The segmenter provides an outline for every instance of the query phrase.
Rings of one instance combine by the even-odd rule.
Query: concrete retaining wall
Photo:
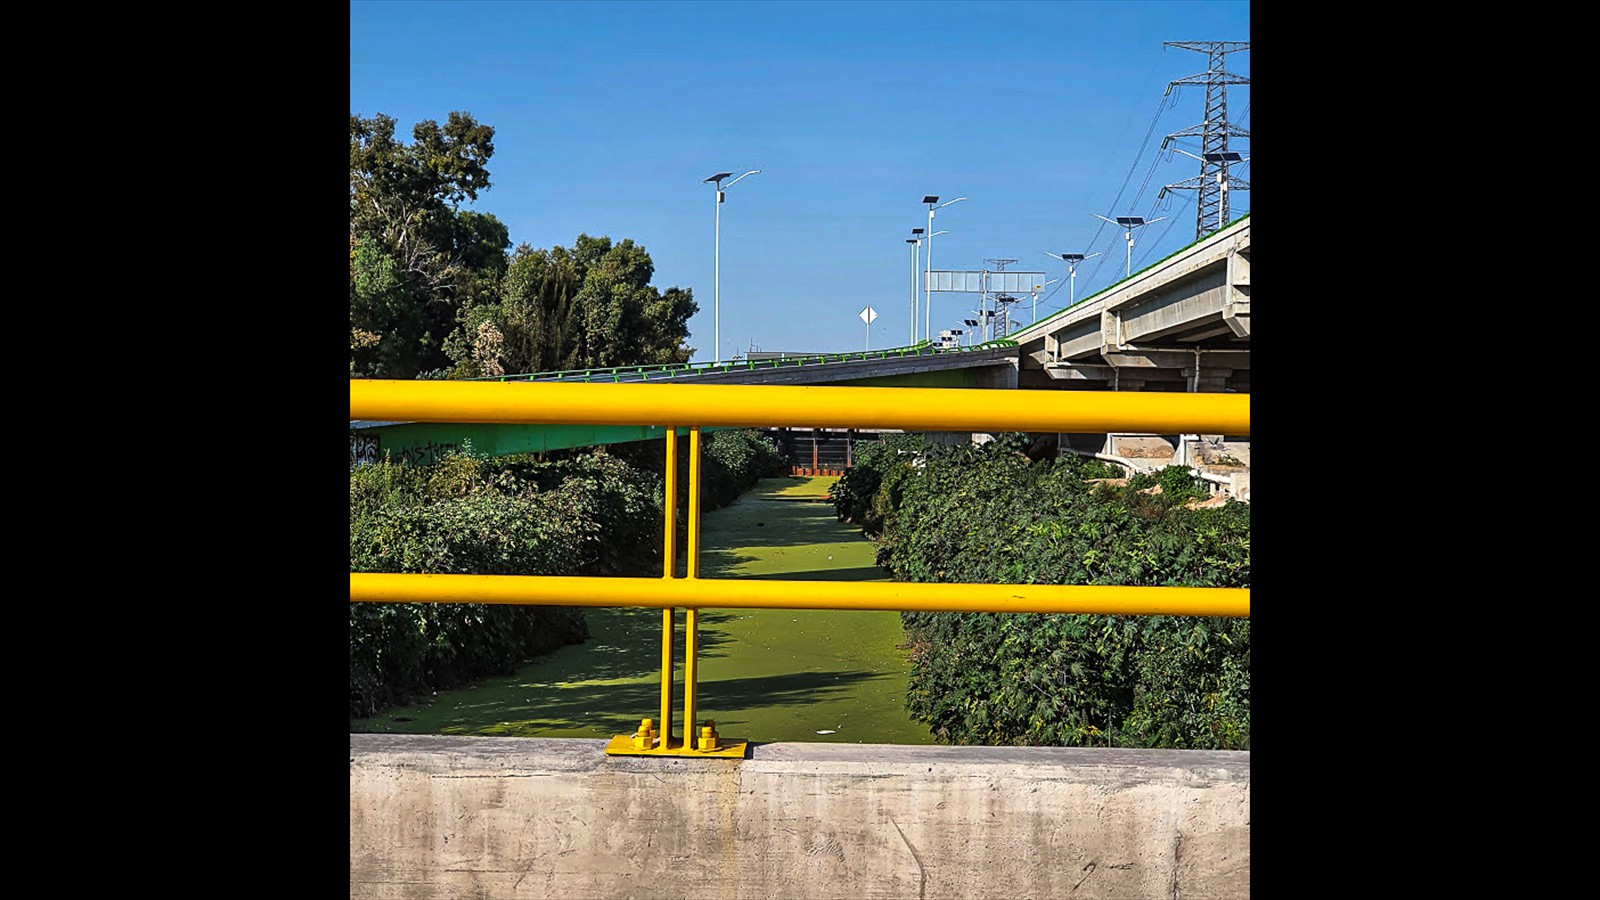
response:
[[[865,898],[1248,898],[1250,891],[1250,757],[1248,752],[945,747],[793,743],[755,744],[745,760],[607,757],[601,740],[352,735],[350,771],[351,898],[375,898]]]

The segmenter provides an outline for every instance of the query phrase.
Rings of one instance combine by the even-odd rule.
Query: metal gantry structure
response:
[[[1205,113],[1202,123],[1167,135],[1162,144],[1163,150],[1177,138],[1198,137],[1201,143],[1201,154],[1188,154],[1202,161],[1199,176],[1163,187],[1161,195],[1170,190],[1197,190],[1196,217],[1196,240],[1218,230],[1231,221],[1228,199],[1228,190],[1249,190],[1249,182],[1228,174],[1229,164],[1241,161],[1240,155],[1229,150],[1229,138],[1250,138],[1249,131],[1232,124],[1227,119],[1227,85],[1249,85],[1250,79],[1225,71],[1226,53],[1249,51],[1249,42],[1220,42],[1163,42],[1166,46],[1206,53],[1208,57],[1208,70],[1201,74],[1178,79],[1169,83],[1166,95],[1175,87],[1188,84],[1203,84],[1206,88]]]

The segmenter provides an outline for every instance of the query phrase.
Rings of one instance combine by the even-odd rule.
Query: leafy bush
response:
[[[774,442],[756,430],[709,431],[703,435],[702,502],[708,510],[727,505],[763,478],[784,474],[789,462]]]
[[[836,506],[843,518],[859,515],[871,521],[874,504],[887,507],[877,539],[879,562],[903,581],[988,583],[1246,587],[1249,583],[1249,509],[1244,503],[1191,511],[1181,503],[1205,487],[1177,466],[1143,479],[1142,486],[1162,485],[1160,494],[1142,494],[1140,478],[1122,487],[1086,483],[1103,476],[1103,462],[1073,455],[1034,463],[1010,443],[999,440],[980,446],[922,447],[915,466],[881,453],[857,458],[876,472],[852,472]],[[1249,619],[1197,617],[947,613],[903,613],[913,663],[907,706],[938,738],[954,743],[1249,748]],[[861,496],[877,479],[877,494],[869,503]]]
[[[864,534],[879,535],[899,499],[898,485],[905,478],[914,473],[926,448],[920,435],[889,433],[881,436],[880,441],[857,443],[854,449],[852,465],[830,488],[830,495],[839,520],[862,526]]]
[[[493,458],[476,458],[468,447],[424,467],[383,463],[352,468],[350,484],[351,572],[623,576],[652,577],[662,573],[663,442],[654,440],[654,471],[649,467],[650,451],[635,447],[615,453],[604,447],[560,454],[527,454]],[[351,603],[351,716],[364,717],[475,678],[510,672],[529,659],[589,636],[582,609],[537,605]],[[756,432],[713,432],[705,441],[702,475],[710,509],[725,504],[763,477],[786,469],[774,445]],[[678,528],[686,527],[687,452],[680,454]]]

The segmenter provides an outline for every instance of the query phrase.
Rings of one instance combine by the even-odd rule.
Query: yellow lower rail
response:
[[[685,577],[675,577],[677,428],[667,426],[662,577],[658,578],[350,573],[351,602],[531,604],[603,607],[662,607],[660,718],[644,718],[635,734],[615,736],[606,747],[607,754],[742,758],[748,742],[719,736],[713,720],[697,723],[698,609],[706,608],[830,609],[1012,613],[1059,613],[1249,617],[1249,588],[1224,588],[741,580],[699,578],[701,426],[752,427],[805,423],[809,426],[1040,432],[1249,433],[1249,395],[1043,391],[984,391],[983,404],[972,404],[972,390],[806,386],[383,381],[351,380],[351,420],[512,423],[652,424],[689,421],[688,497]],[[684,737],[673,736],[672,687],[674,618],[677,606],[685,608]]]

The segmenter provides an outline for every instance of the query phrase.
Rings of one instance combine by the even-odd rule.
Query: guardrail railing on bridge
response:
[[[938,355],[960,354],[1017,346],[1017,342],[1009,339],[996,339],[972,346],[940,347],[926,341],[904,347],[826,354],[794,355],[757,359],[743,359],[717,363],[684,363],[579,369],[479,377],[471,380],[505,382],[536,381],[597,382],[613,383],[688,378],[698,376],[795,367],[801,367]]]
[[[1249,395],[1059,391],[986,391],[978,404],[969,389],[746,385],[351,380],[351,420],[475,423],[658,425],[666,427],[664,568],[661,578],[350,573],[351,602],[483,603],[662,608],[660,718],[643,720],[637,732],[612,738],[607,754],[742,758],[747,743],[722,739],[709,719],[696,734],[698,610],[708,608],[838,609],[912,611],[1078,613],[1249,617],[1249,589],[1080,585],[802,581],[710,579],[699,577],[701,428],[791,426],[900,428],[909,431],[1117,432],[1249,434]],[[687,428],[689,440],[685,577],[675,577],[677,433]],[[673,639],[676,607],[686,609],[682,738],[673,735]]]

